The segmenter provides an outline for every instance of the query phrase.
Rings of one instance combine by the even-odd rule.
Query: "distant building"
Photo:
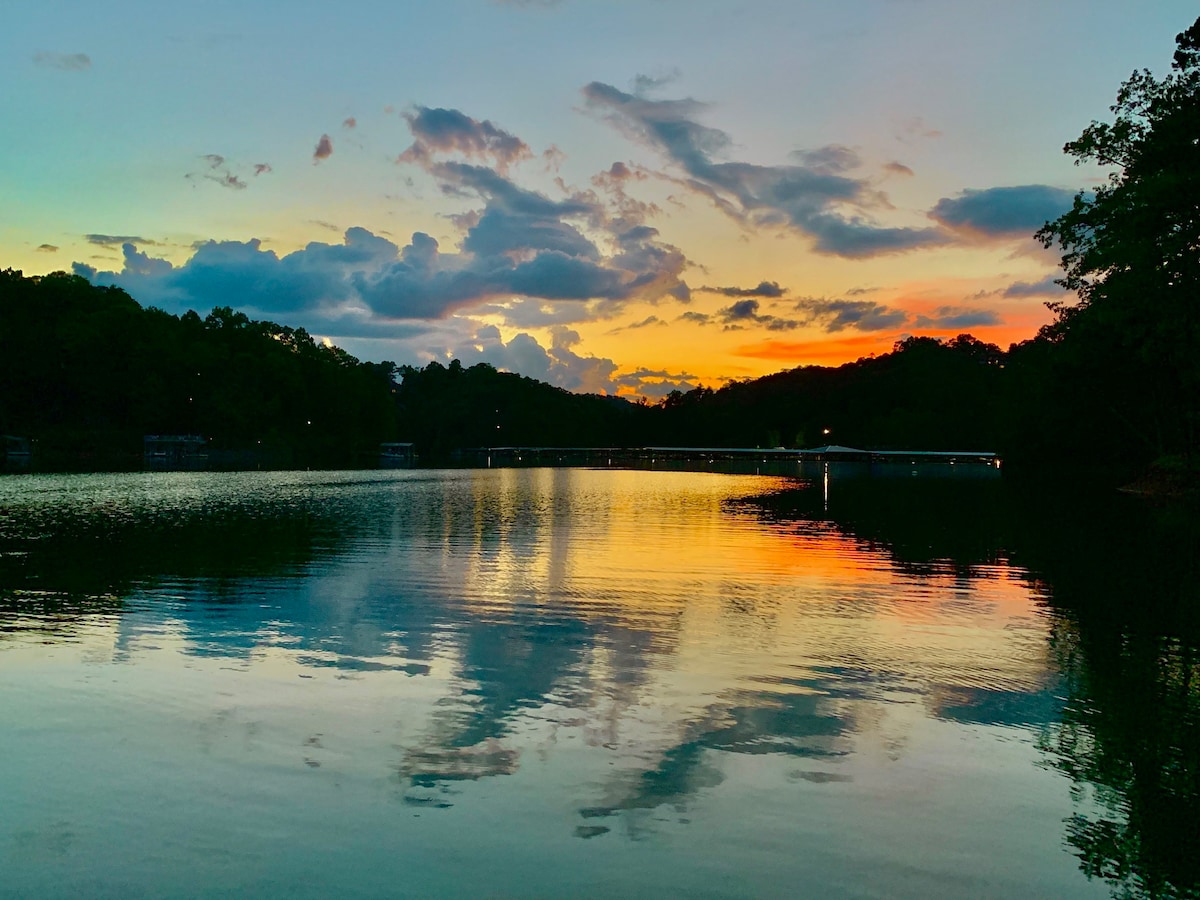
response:
[[[196,435],[145,435],[144,440],[144,465],[146,469],[161,471],[192,471],[205,469],[208,465],[207,439]]]

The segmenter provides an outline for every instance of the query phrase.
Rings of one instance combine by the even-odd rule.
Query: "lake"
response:
[[[0,481],[0,897],[271,896],[301,897],[1197,897],[1200,883],[1200,571],[1195,510],[983,479],[795,478],[711,473],[544,468],[445,471],[12,475]]]

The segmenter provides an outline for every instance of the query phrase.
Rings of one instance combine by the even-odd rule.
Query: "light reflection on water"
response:
[[[19,476],[0,480],[0,794],[6,797],[0,861],[15,895],[254,893],[298,895],[687,896],[1107,896],[1105,883],[1085,880],[1064,844],[1064,819],[1080,810],[1069,781],[1045,761],[1048,730],[1061,719],[1065,692],[1053,634],[1062,625],[1027,572],[993,551],[909,560],[904,550],[827,516],[839,488],[766,477],[555,469],[434,472]]]

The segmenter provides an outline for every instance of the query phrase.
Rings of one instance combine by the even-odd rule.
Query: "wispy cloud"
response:
[[[668,324],[656,315],[651,315],[641,320],[633,322],[611,329],[606,333],[610,335],[632,330],[637,330],[653,326],[656,327],[662,327]]]
[[[67,54],[48,51],[39,51],[33,55],[33,62],[39,66],[67,71],[81,71],[91,68],[92,62],[89,56],[84,53]]]
[[[1061,277],[1061,273],[1055,273],[1035,282],[1013,282],[1001,292],[1004,297],[1013,298],[1045,296],[1059,296],[1066,290],[1057,283],[1056,279]]]
[[[48,243],[44,243],[39,245],[36,249],[38,252],[51,253],[57,252],[60,247]]]
[[[702,321],[698,319],[692,319],[700,323],[717,322],[723,324],[725,330],[740,330],[751,325],[765,328],[770,331],[787,331],[800,327],[802,323],[797,320],[781,318],[773,315],[760,313],[760,302],[756,299],[749,298],[740,300],[720,310],[713,316]]]
[[[706,106],[692,99],[652,100],[594,81],[583,89],[586,106],[636,141],[656,149],[684,172],[683,184],[712,201],[723,212],[748,226],[783,226],[809,237],[816,252],[854,258],[876,256],[946,243],[948,237],[938,228],[887,227],[874,220],[873,211],[887,207],[886,199],[865,179],[848,174],[860,164],[856,152],[838,144],[795,153],[795,164],[771,166],[732,161],[717,161],[733,148],[733,140],[726,132],[701,124],[697,119]]]
[[[786,289],[781,287],[777,282],[763,280],[755,287],[745,288],[734,286],[704,286],[694,289],[701,292],[713,293],[728,297],[742,298],[747,297],[778,298],[786,294]]]
[[[246,181],[239,175],[235,173],[227,158],[220,154],[214,153],[207,153],[199,157],[205,164],[201,170],[187,173],[184,177],[194,182],[198,180],[210,181],[228,189],[243,190],[248,186]],[[271,165],[264,163],[254,165],[253,175],[256,176],[271,171]]]
[[[83,235],[88,243],[100,246],[117,247],[127,244],[138,245],[157,246],[159,242],[144,237],[131,235],[113,235],[93,233]]]
[[[908,322],[908,314],[901,310],[874,301],[808,297],[798,301],[795,308],[804,324],[818,326],[828,333],[834,333],[849,329],[861,331],[880,331],[900,327]]]
[[[975,309],[963,307],[944,306],[938,308],[931,314],[915,316],[912,323],[913,327],[924,329],[947,329],[954,330],[1001,324],[1001,319],[995,311],[983,309]]]

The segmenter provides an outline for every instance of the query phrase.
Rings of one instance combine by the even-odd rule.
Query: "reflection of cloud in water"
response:
[[[501,470],[486,472],[196,476],[141,479],[142,493],[121,508],[122,481],[100,477],[104,489],[91,505],[41,500],[36,520],[55,552],[37,551],[0,571],[9,584],[46,585],[67,595],[97,597],[110,590],[116,658],[133,665],[174,648],[186,657],[311,674],[333,673],[418,698],[398,741],[396,770],[410,802],[444,807],[449,784],[516,772],[518,758],[527,750],[579,746],[618,765],[603,768],[594,799],[578,798],[587,816],[687,803],[726,778],[723,753],[836,762],[854,754],[865,733],[893,748],[904,745],[892,715],[902,705],[961,721],[1030,724],[1050,716],[1042,625],[1028,590],[994,555],[973,549],[970,566],[925,565],[915,555],[898,562],[885,541],[894,523],[868,520],[857,506],[843,523],[835,490],[828,514],[807,491],[776,496],[766,513],[746,499],[747,492],[780,489],[786,481],[680,473]],[[71,609],[76,622],[93,615],[85,604]],[[836,772],[799,779],[832,784]],[[106,561],[99,535],[116,549]],[[0,607],[14,640],[9,606]]]

